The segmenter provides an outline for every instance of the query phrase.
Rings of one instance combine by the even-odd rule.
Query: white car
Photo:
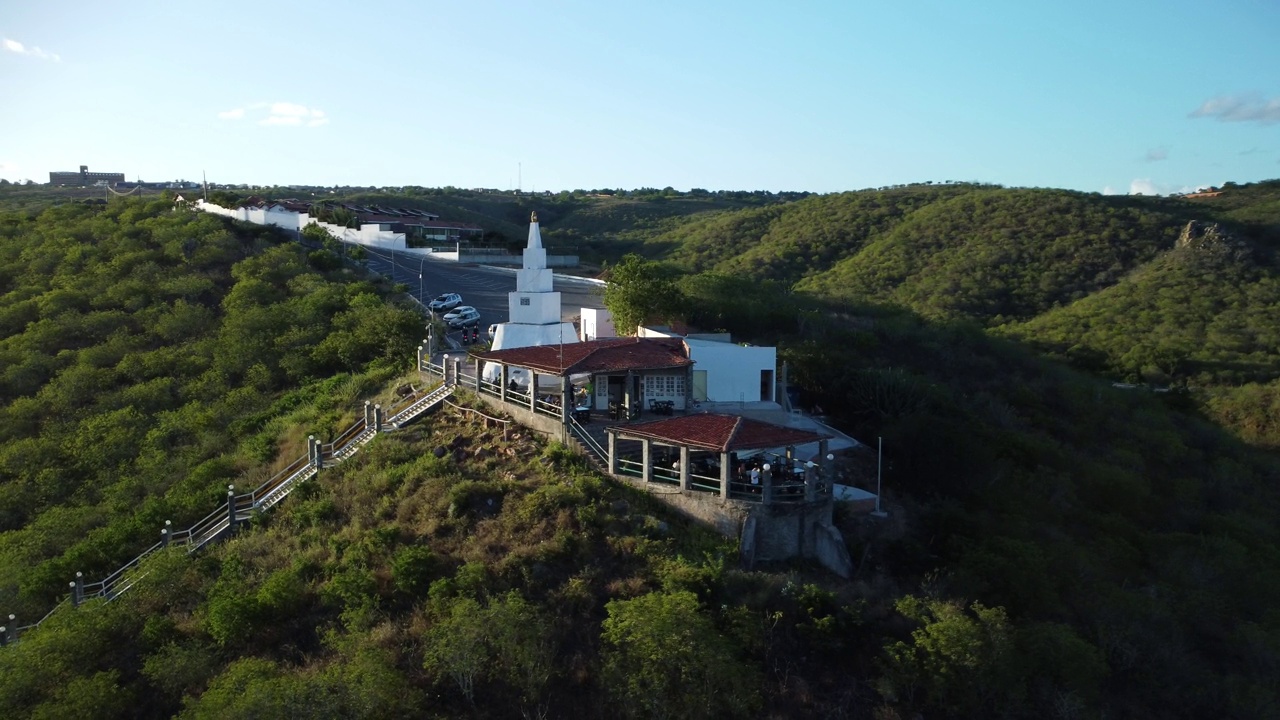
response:
[[[452,328],[458,328],[475,323],[479,320],[480,314],[473,306],[462,306],[456,308],[445,314],[443,318],[444,322]]]
[[[487,334],[489,339],[491,342],[495,339],[499,324],[491,324],[488,328]]]
[[[462,299],[460,295],[456,293],[445,293],[437,297],[428,303],[428,308],[433,312],[444,312],[452,310],[459,307],[462,303]]]

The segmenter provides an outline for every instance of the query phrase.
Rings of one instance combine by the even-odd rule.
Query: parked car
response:
[[[476,322],[480,319],[480,314],[474,307],[468,306],[462,306],[456,308],[445,314],[443,320],[450,327],[456,329]]]
[[[428,303],[428,308],[433,312],[444,312],[452,310],[462,305],[462,299],[460,295],[456,293],[446,293],[440,295]]]
[[[498,328],[498,324],[491,324],[488,328],[487,333],[489,341],[491,342],[495,339],[497,330]]]

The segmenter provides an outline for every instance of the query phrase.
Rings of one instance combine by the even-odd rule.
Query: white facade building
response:
[[[776,402],[776,373],[777,361],[776,348],[733,344],[727,334],[691,334],[683,338],[694,364],[691,393],[693,399],[702,402],[739,402],[743,403]],[[683,337],[664,328],[639,327],[638,332],[639,337]]]

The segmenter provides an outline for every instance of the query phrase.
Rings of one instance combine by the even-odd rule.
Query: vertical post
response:
[[[419,345],[417,349],[417,363],[416,367],[419,372],[423,371],[424,349],[424,345]]]
[[[536,412],[536,405],[538,393],[538,374],[530,368],[529,371],[530,376],[529,397],[529,408],[530,412]]]
[[[729,485],[731,474],[731,457],[728,451],[720,452],[720,480],[721,484],[720,493],[722,499],[729,499]]]
[[[455,359],[453,362],[452,372],[453,384],[460,384],[461,379],[460,372],[461,360]]]
[[[649,484],[652,480],[652,441],[647,438],[641,440],[642,446],[642,481]]]
[[[382,408],[380,404],[375,404],[373,407],[373,426],[375,433],[380,433],[382,428],[383,416]]]
[[[882,518],[887,516],[886,512],[882,510],[881,504],[882,484],[882,468],[883,464],[882,459],[883,437],[878,437],[877,479],[876,503],[875,508],[872,514],[875,517]]]
[[[448,354],[442,356],[442,362],[441,366],[442,370],[442,380],[445,385],[450,384],[449,377],[449,370],[450,358]]]
[[[70,598],[74,609],[78,608],[80,603],[80,599],[76,580],[69,583],[70,587]]]
[[[607,469],[610,475],[617,475],[617,455],[616,451],[617,437],[615,433],[607,433],[608,457],[607,461],[608,465]]]
[[[773,469],[770,463],[764,463],[762,466],[762,502],[766,505],[771,504],[773,499],[773,494],[772,479]]]
[[[477,358],[474,361],[475,383],[475,389],[478,395],[481,390],[483,363],[484,362]]]
[[[679,475],[680,487],[682,491],[688,491],[692,490],[691,486],[690,469],[690,451],[687,445],[680,446]]]
[[[233,485],[229,485],[227,494],[228,512],[228,528],[230,531],[234,531],[236,524],[235,494]]]
[[[3,637],[6,644],[12,643],[16,638],[17,627],[16,622],[16,616],[13,614],[8,614],[8,623],[5,627],[0,627],[0,636]]]
[[[364,412],[363,417],[366,429],[370,426],[370,419],[371,401],[364,401]]]
[[[499,394],[500,400],[505,404],[508,400],[507,396],[509,381],[509,366],[504,363],[500,364],[499,385],[500,383]]]
[[[570,379],[566,374],[561,379],[561,423],[567,425],[571,416],[574,401]]]
[[[882,476],[882,453],[883,441],[881,435],[878,439],[877,474],[877,486],[875,512],[877,516],[881,513],[881,498]]]
[[[168,548],[171,538],[170,531],[171,521],[167,520],[165,522],[165,527],[162,528],[161,533],[162,548]]]

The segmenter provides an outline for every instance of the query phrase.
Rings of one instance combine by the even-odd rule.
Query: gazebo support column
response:
[[[617,474],[617,455],[616,451],[617,443],[617,437],[615,433],[607,433],[608,455],[608,464],[607,471],[611,476]]]
[[[529,405],[529,412],[536,412],[537,393],[538,381],[538,374],[530,368]]]
[[[475,378],[475,389],[478,395],[480,393],[482,378],[483,361],[477,358],[474,362]]]
[[[509,367],[505,363],[500,365],[499,384],[500,384],[499,395],[502,402],[504,403],[508,402]]]
[[[731,475],[730,466],[730,454],[728,451],[720,452],[720,480],[721,484],[720,493],[721,497],[725,499],[729,499],[729,479]]]
[[[692,491],[690,475],[690,451],[688,446],[682,445],[680,447],[679,478],[681,491]]]

